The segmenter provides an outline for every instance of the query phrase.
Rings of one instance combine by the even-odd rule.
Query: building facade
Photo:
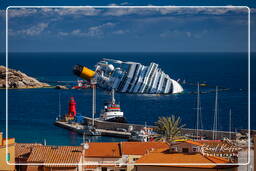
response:
[[[3,134],[4,133],[0,132],[0,170],[3,171],[11,171],[15,170],[15,166],[14,165],[10,165],[11,163],[14,164],[15,162],[15,139],[13,138],[9,138],[8,140],[4,138],[3,139]]]

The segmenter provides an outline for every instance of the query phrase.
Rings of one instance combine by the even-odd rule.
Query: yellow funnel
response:
[[[80,65],[76,65],[74,68],[73,73],[74,71],[74,74],[80,77],[89,81],[90,80],[95,76],[95,71],[91,70],[88,68]]]

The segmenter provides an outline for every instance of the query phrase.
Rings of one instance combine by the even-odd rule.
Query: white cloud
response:
[[[18,30],[15,31],[11,29],[9,30],[9,34],[12,35],[18,35],[31,36],[35,36],[40,34],[48,27],[48,23],[40,23],[38,24],[26,29]]]
[[[40,16],[72,16],[76,17],[83,16],[94,16],[98,15],[101,11],[102,10],[98,9],[88,6],[87,6],[83,8],[21,8],[9,9],[8,12],[8,18],[27,17],[32,16],[36,14]]]
[[[35,9],[31,9],[27,8],[29,9],[8,9],[8,16],[9,20],[11,18],[24,17],[34,15],[37,11],[37,9],[33,8]]]
[[[61,36],[73,36],[90,37],[95,37],[100,38],[104,36],[105,29],[107,29],[115,26],[115,24],[110,22],[106,23],[96,26],[89,27],[88,29],[84,30],[79,29],[75,29],[70,32],[59,32],[58,35]]]
[[[122,35],[129,32],[128,30],[116,30],[112,32],[114,33],[112,34],[121,35]]]
[[[151,13],[156,11],[156,10],[151,8],[145,9],[147,8],[111,8],[107,10],[102,14],[105,16],[119,16],[130,15],[134,14],[141,15],[146,15],[153,14]]]
[[[190,33],[192,32],[186,32],[187,37],[190,38],[192,34]]]
[[[66,32],[59,32],[58,35],[63,36],[67,36],[70,35]]]
[[[123,2],[118,4],[116,3],[111,3],[107,5],[109,6],[120,6],[118,5],[123,6],[130,4],[127,2]]]
[[[160,33],[160,37],[162,38],[166,38],[170,39],[168,38],[181,37],[192,38],[199,39],[208,34],[208,30],[195,31],[193,32],[189,31],[173,30],[165,30],[167,31],[162,31],[164,32]]]
[[[96,9],[92,7],[87,7],[85,8],[72,8],[56,9],[49,9],[49,8],[44,10],[44,12],[55,14],[62,16],[66,16],[68,15],[76,17],[79,16],[95,16],[99,14],[101,10],[100,9]],[[46,10],[48,11],[45,11]]]
[[[250,10],[251,14],[256,14],[256,8],[251,8]]]
[[[108,6],[118,6],[118,4],[114,3],[110,3],[112,4],[108,4]]]
[[[122,2],[122,3],[119,4],[121,5],[128,5],[130,3],[126,2]]]
[[[225,15],[230,13],[231,12],[237,14],[247,14],[247,8],[242,8],[230,7],[210,8],[209,7],[203,8],[202,7],[198,8],[187,8],[175,6],[169,6],[171,7],[166,7],[160,8],[156,7],[148,8],[111,8],[104,12],[103,15],[110,16],[120,16],[136,14],[137,15],[152,15],[156,14],[167,15],[171,14],[176,15],[187,15],[194,14],[194,15],[198,14],[217,15]]]
[[[100,15],[107,16],[121,16],[134,14],[139,15],[151,15],[156,14],[167,15],[172,14],[176,15],[191,14],[199,14],[220,15],[225,15],[231,12],[239,14],[247,14],[247,8],[236,8],[235,6],[231,6],[216,8],[207,8],[209,7],[204,8],[200,7],[201,8],[187,8],[175,6],[172,6],[164,8],[159,8],[155,7],[149,8],[114,8],[104,9],[94,8],[90,6],[78,8],[20,8],[8,9],[8,17],[11,18],[24,17],[28,17],[37,14],[41,16],[70,16],[74,17],[89,16],[96,16]],[[251,7],[251,13],[254,14],[256,13],[256,9]],[[119,4],[121,5],[128,5],[128,2],[124,2]],[[114,3],[108,5],[114,6],[118,5]]]
[[[5,10],[0,10],[0,18],[1,18],[5,20],[5,16],[6,18],[5,14]]]

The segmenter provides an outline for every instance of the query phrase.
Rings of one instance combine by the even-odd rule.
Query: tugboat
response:
[[[100,115],[100,118],[98,119],[102,120],[112,122],[127,123],[127,121],[124,116],[123,112],[122,112],[119,104],[116,104],[116,101],[114,95],[115,92],[113,88],[112,91],[112,101],[110,102],[105,103],[104,106],[104,111],[103,109]]]

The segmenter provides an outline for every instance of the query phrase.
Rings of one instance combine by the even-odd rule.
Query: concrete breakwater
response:
[[[66,122],[60,121],[56,121],[54,124],[59,127],[67,129],[78,133],[79,134],[83,135],[85,130],[85,125],[82,125],[78,123],[73,123],[73,124]],[[115,130],[101,129],[98,128],[94,130],[100,134],[98,135],[105,136],[115,137],[128,139],[130,137],[131,133],[127,132],[124,132]],[[92,134],[91,136],[93,136]]]
[[[94,122],[95,128],[100,129],[113,130],[124,129],[128,130],[131,129],[132,126],[133,130],[138,130],[138,131],[144,128],[145,125],[134,124],[130,123],[116,123],[98,120],[96,119]],[[236,134],[235,132],[221,131],[217,131],[216,135],[216,139],[222,139],[225,137],[229,138],[230,134],[231,135],[231,139],[236,139]],[[213,139],[213,131],[211,130],[204,130],[200,129],[199,131],[198,129],[198,135],[201,136],[205,137],[208,139]],[[183,128],[181,132],[183,136],[192,135],[196,135],[196,131],[195,129]],[[92,118],[86,117],[83,118],[86,120],[87,124],[92,124]],[[146,126],[148,127],[155,128],[155,126]]]
[[[128,123],[116,123],[99,120],[95,119],[94,124],[96,131],[100,132],[100,135],[105,136],[117,137],[122,138],[128,138],[132,134],[127,131],[132,129],[132,130],[139,131],[145,127],[145,125],[136,124]],[[83,134],[85,127],[86,126],[78,123],[71,123],[60,121],[56,121],[55,124],[56,126],[60,127],[76,132],[80,134]],[[217,132],[215,135],[215,139],[223,139],[224,137],[229,138],[231,135],[231,139],[236,139],[236,133],[234,132],[220,131],[215,131]],[[201,136],[206,138],[207,139],[213,139],[213,131],[211,130],[204,130],[200,129],[199,131],[198,129],[198,136]],[[196,135],[196,130],[194,129],[183,128],[181,131],[182,136],[186,137],[188,138]],[[84,117],[87,126],[88,125],[92,125],[93,121],[92,118],[86,117]],[[149,128],[157,128],[154,126],[146,126]],[[122,130],[128,130],[126,131],[128,132],[122,131]]]

